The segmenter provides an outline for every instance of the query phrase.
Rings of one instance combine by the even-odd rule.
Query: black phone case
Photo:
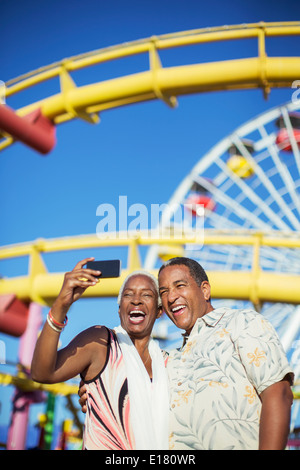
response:
[[[113,278],[118,277],[120,276],[121,264],[120,260],[105,260],[103,261],[93,261],[87,262],[86,266],[87,267],[85,268],[102,271],[100,275],[94,277],[103,278]]]

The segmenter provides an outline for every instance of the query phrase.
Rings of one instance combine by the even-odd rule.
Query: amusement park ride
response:
[[[300,117],[300,100],[295,100],[267,112],[244,124],[212,148],[185,177],[174,193],[161,217],[159,233],[168,230],[172,237],[149,238],[146,233],[114,239],[100,239],[94,235],[48,240],[40,239],[30,243],[0,247],[0,259],[29,256],[29,270],[26,276],[0,279],[0,332],[20,338],[20,368],[16,376],[0,373],[0,384],[13,384],[16,388],[14,412],[7,447],[24,447],[27,415],[18,415],[17,401],[27,407],[44,392],[48,392],[48,416],[55,393],[70,397],[78,388],[67,384],[43,386],[31,381],[28,372],[32,348],[41,325],[41,307],[50,305],[56,297],[62,283],[63,273],[49,273],[43,258],[44,253],[95,247],[114,247],[122,246],[128,250],[128,262],[119,279],[105,279],[91,291],[86,291],[85,296],[116,297],[122,281],[129,272],[142,266],[139,247],[149,247],[143,267],[156,274],[159,262],[177,255],[186,255],[204,263],[213,287],[212,297],[217,301],[251,304],[269,318],[277,329],[287,353],[291,351],[300,331]],[[284,23],[264,23],[197,30],[161,36],[96,51],[70,58],[27,74],[6,83],[6,98],[54,77],[59,77],[60,88],[57,94],[14,111],[5,104],[0,104],[0,151],[18,140],[44,154],[49,153],[55,145],[55,128],[61,123],[77,118],[93,123],[99,122],[99,113],[113,108],[160,98],[171,107],[176,107],[176,97],[187,94],[223,90],[261,88],[266,97],[273,87],[290,87],[300,76],[300,57],[268,57],[266,49],[266,37],[300,36],[300,22]],[[161,63],[159,52],[165,49],[210,42],[245,39],[257,38],[258,57],[164,68]],[[149,55],[150,70],[88,85],[76,86],[70,73],[80,69],[124,57],[145,53]],[[192,212],[191,225],[183,234],[176,226],[176,210],[186,203]],[[205,240],[192,230],[197,218],[204,216]],[[294,365],[296,380],[300,379],[300,366],[296,359]],[[72,433],[67,422],[62,440]],[[295,414],[299,412],[299,400],[295,400]],[[295,385],[294,396],[299,399],[299,390]],[[291,360],[299,357],[299,351],[294,351]],[[198,213],[199,203],[205,212]]]

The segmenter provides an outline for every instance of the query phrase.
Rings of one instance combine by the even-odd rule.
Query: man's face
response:
[[[121,321],[121,326],[128,332],[129,336],[140,338],[150,335],[155,321],[158,315],[158,309],[157,305],[158,301],[158,297],[152,281],[149,277],[142,275],[135,275],[128,280],[124,288],[122,295],[119,309],[119,313]]]
[[[159,287],[163,309],[169,317],[178,328],[186,330],[187,333],[190,333],[197,319],[201,317],[213,309],[209,301],[210,297],[210,286],[207,281],[203,281],[200,287],[198,286],[188,267],[184,265],[172,265],[164,268],[159,275]]]

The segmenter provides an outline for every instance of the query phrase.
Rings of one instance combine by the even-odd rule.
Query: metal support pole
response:
[[[13,400],[13,407],[10,426],[8,435],[7,448],[9,450],[24,450],[26,446],[27,428],[28,424],[29,408],[30,404],[41,401],[41,392],[24,392],[16,388]],[[19,359],[21,366],[25,369],[29,370],[31,363],[36,342],[42,321],[41,311],[42,307],[35,303],[31,303],[29,309],[29,314],[27,327],[25,333],[21,336],[19,351]]]

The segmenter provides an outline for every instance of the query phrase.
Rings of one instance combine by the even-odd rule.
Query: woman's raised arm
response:
[[[88,368],[91,364],[99,344],[93,340],[96,335],[105,342],[104,337],[108,334],[100,328],[95,331],[95,327],[87,330],[81,333],[75,338],[71,342],[68,346],[60,351],[57,351],[60,334],[67,320],[67,314],[72,303],[79,299],[87,288],[96,285],[99,280],[94,276],[99,275],[99,271],[82,268],[86,263],[95,258],[86,258],[78,263],[72,271],[65,274],[63,285],[59,295],[53,305],[37,342],[34,353],[31,368],[31,373],[33,380],[43,383],[56,383],[70,379]]]

